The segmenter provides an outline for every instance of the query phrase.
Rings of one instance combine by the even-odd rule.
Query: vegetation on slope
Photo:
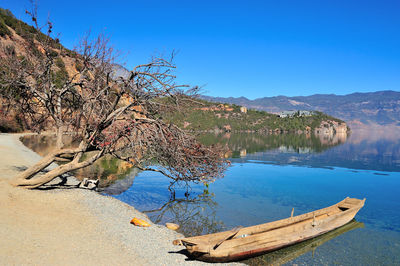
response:
[[[385,125],[387,124],[400,125],[400,110],[399,106],[400,98],[400,92],[387,90],[383,91],[360,93],[354,93],[346,95],[324,94],[317,94],[309,96],[302,96],[290,97],[284,96],[266,97],[250,100],[244,97],[235,98],[231,97],[227,98],[219,97],[201,96],[205,99],[214,102],[219,102],[242,105],[247,107],[270,112],[277,112],[296,109],[307,110],[318,110],[336,117],[349,121],[357,121],[366,124],[378,124]]]
[[[15,59],[19,61],[23,66],[30,67],[33,61],[43,60],[45,56],[43,47],[40,43],[46,42],[50,47],[48,56],[54,61],[54,65],[51,69],[51,77],[55,85],[59,88],[64,84],[69,77],[79,66],[79,59],[77,53],[67,49],[60,44],[58,38],[54,39],[37,30],[36,28],[20,20],[16,19],[14,15],[9,10],[0,8],[0,57],[6,57],[9,55],[15,55]],[[30,128],[27,121],[20,112],[16,112],[14,106],[10,105],[4,98],[0,98],[0,132],[20,132]],[[11,89],[3,86],[1,93],[1,97],[5,95]],[[0,71],[6,72],[6,67],[0,64]],[[22,95],[14,95],[14,97],[19,97]],[[34,60],[28,56],[35,57]],[[67,67],[70,69],[68,74]]]
[[[38,50],[36,45],[33,45],[35,40],[39,40],[43,41],[45,39],[49,41],[52,48],[54,48],[53,52],[54,56],[58,55],[58,50],[63,50],[67,55],[71,56],[75,56],[76,54],[75,52],[67,49],[61,45],[59,39],[57,38],[54,39],[50,38],[45,34],[41,32],[38,32],[36,28],[18,19],[12,14],[10,10],[6,9],[0,8],[0,37],[6,37],[13,38],[13,34],[9,27],[18,35],[26,41],[31,44],[32,44],[30,48]],[[41,53],[38,51],[37,56],[41,56]]]
[[[320,126],[323,121],[334,121],[340,123],[344,123],[343,121],[320,112],[314,112],[309,116],[303,116],[298,113],[290,117],[286,117],[282,118],[275,114],[250,109],[245,112],[241,112],[241,106],[224,104],[212,103],[204,100],[196,99],[196,101],[192,101],[190,105],[184,106],[184,112],[165,112],[164,119],[187,130],[198,131],[220,130],[225,131],[267,131],[284,132],[307,131],[311,131]]]

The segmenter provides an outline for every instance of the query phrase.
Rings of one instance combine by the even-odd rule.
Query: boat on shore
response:
[[[293,209],[291,217],[273,222],[242,228],[237,228],[223,232],[174,240],[172,244],[185,246],[190,256],[195,259],[212,262],[224,262],[240,260],[256,256],[310,239],[331,231],[344,225],[350,222],[364,205],[365,199],[362,200],[348,197],[343,200],[331,206],[311,212],[296,216],[293,216]]]
[[[256,257],[241,261],[244,263],[251,266],[266,265],[283,265],[289,262],[306,253],[311,252],[314,258],[314,253],[318,247],[335,238],[343,234],[356,229],[364,227],[364,223],[356,221],[354,218],[353,220],[346,224],[338,228],[326,233],[316,237],[273,251],[267,253]]]

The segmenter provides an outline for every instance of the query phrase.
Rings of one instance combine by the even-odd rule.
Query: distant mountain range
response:
[[[324,94],[317,94],[309,96],[298,96],[292,97],[282,96],[258,98],[254,100],[250,100],[244,97],[235,98],[231,97],[225,98],[221,97],[201,96],[201,98],[209,101],[233,104],[239,105],[254,109],[261,110],[273,113],[277,113],[290,110],[315,110],[320,111],[332,116],[337,117],[353,125],[362,124],[376,124],[385,125],[392,124],[400,126],[400,92],[387,90],[389,91],[381,91],[366,93],[354,93],[346,95]]]

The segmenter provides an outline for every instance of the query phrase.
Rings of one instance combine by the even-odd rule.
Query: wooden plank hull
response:
[[[217,262],[235,261],[256,256],[310,239],[319,236],[342,226],[353,220],[358,211],[363,207],[365,200],[353,199],[347,198],[342,201],[329,207],[301,215],[269,223],[243,228],[239,230],[229,231],[201,236],[190,237],[174,241],[174,244],[181,244],[185,246],[191,257],[199,260]]]
[[[314,252],[318,247],[331,240],[343,234],[356,229],[364,227],[364,224],[353,219],[353,220],[346,224],[338,228],[326,233],[311,239],[277,250],[273,252],[268,252],[257,257],[251,258],[248,262],[244,261],[245,264],[254,265],[281,265],[285,264],[298,257],[308,252]]]

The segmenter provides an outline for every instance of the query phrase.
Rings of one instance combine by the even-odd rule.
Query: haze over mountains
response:
[[[200,96],[206,100],[216,102],[235,104],[254,109],[261,110],[273,113],[277,113],[290,110],[317,110],[341,119],[354,125],[359,124],[366,124],[395,125],[400,126],[400,92],[387,90],[388,91],[381,91],[365,93],[354,93],[346,95],[324,94],[317,94],[309,96],[298,96],[292,97],[282,96],[258,98],[254,100],[250,100],[244,97],[235,98],[231,97],[226,98],[222,97]]]

